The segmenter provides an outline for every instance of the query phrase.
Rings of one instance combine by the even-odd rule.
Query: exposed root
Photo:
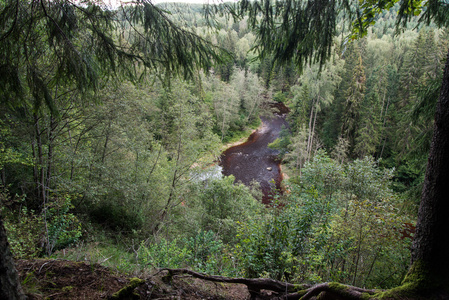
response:
[[[162,269],[158,272],[167,271],[166,280],[171,280],[172,276],[186,274],[199,279],[214,282],[229,283],[233,283],[246,285],[251,296],[251,299],[290,300],[381,300],[426,300],[433,299],[438,300],[449,299],[449,294],[446,289],[440,288],[425,289],[409,282],[399,287],[384,291],[384,290],[365,289],[353,286],[332,282],[318,284],[313,286],[305,284],[297,285],[267,278],[232,278],[220,276],[208,275],[185,269]]]
[[[163,269],[160,271],[168,271],[167,279],[175,275],[188,274],[196,278],[209,281],[217,282],[242,284],[246,285],[253,299],[287,299],[291,300],[298,299],[304,300],[315,299],[326,300],[330,299],[335,300],[362,300],[371,299],[373,295],[379,291],[366,289],[335,283],[325,283],[312,286],[304,284],[302,285],[296,285],[267,278],[232,278],[220,276],[207,275],[186,269]],[[262,294],[262,290],[273,292],[272,293]]]
[[[297,299],[306,300],[313,299],[313,297],[318,297],[315,299],[326,300],[330,299],[337,300],[363,300],[371,299],[374,294],[380,291],[364,289],[352,286],[336,283],[323,283],[314,286],[308,289],[306,293],[302,295],[299,292],[295,295],[286,295],[289,297],[286,299]]]
[[[207,275],[190,270],[186,269],[161,269],[161,271],[169,271],[169,277],[176,275],[184,274],[188,274],[196,278],[214,282],[233,283],[242,284],[246,285],[249,291],[253,298],[260,298],[260,290],[266,290],[271,291],[277,293],[276,298],[280,295],[285,295],[309,288],[311,285],[297,285],[268,278],[232,278],[220,276],[211,275]],[[267,297],[272,299],[276,297],[274,296],[275,295]]]

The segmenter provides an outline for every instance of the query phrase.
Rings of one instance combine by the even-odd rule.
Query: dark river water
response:
[[[248,186],[254,180],[260,184],[263,194],[262,202],[268,204],[273,197],[274,189],[281,190],[282,174],[279,161],[277,160],[278,151],[268,148],[268,144],[273,142],[278,137],[283,126],[287,128],[287,123],[285,117],[289,109],[282,104],[272,104],[271,106],[274,112],[272,116],[265,117],[261,117],[263,123],[261,127],[252,134],[247,141],[242,144],[229,148],[221,155],[221,165],[223,169],[223,174],[227,176],[234,175],[236,182],[240,181]]]

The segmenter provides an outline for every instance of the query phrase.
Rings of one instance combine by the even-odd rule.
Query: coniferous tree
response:
[[[347,139],[351,146],[351,149],[354,149],[356,141],[356,133],[358,129],[360,118],[360,109],[364,98],[366,77],[365,76],[364,68],[362,62],[362,58],[360,53],[358,53],[357,64],[353,71],[353,75],[348,88],[346,91],[346,99],[345,108],[343,116],[342,129],[342,136]],[[355,150],[351,150],[352,154]]]
[[[378,117],[379,107],[379,98],[377,93],[369,93],[363,102],[363,107],[360,116],[359,126],[357,132],[355,133],[356,137],[355,138],[354,153],[356,157],[361,158],[368,156],[373,156],[376,151],[376,147],[379,143],[379,121]]]
[[[379,95],[382,91],[381,86],[386,84],[386,80],[381,81],[381,78],[386,78],[384,72],[374,71],[366,82],[368,92],[365,96],[362,102],[360,111],[360,123],[356,133],[354,152],[358,158],[362,158],[366,156],[373,156],[376,152],[376,148],[380,141],[381,124],[380,119],[382,114],[381,109],[382,104]]]

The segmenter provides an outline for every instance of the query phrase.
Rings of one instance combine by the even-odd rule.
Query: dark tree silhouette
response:
[[[20,300],[25,299],[15,267],[13,257],[9,247],[5,229],[3,223],[2,217],[0,215],[0,299],[16,300]]]

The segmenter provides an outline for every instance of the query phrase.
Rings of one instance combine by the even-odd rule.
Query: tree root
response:
[[[188,274],[196,278],[213,282],[232,283],[242,284],[246,285],[250,294],[252,299],[271,299],[276,298],[273,296],[261,297],[261,290],[266,290],[270,291],[275,292],[277,297],[280,294],[288,295],[287,294],[296,292],[300,290],[306,289],[310,287],[310,285],[297,285],[268,278],[232,278],[220,276],[202,274],[197,272],[186,269],[161,269],[160,271],[169,271],[169,278],[175,275]]]
[[[330,300],[352,300],[373,299],[374,294],[378,293],[378,290],[374,290],[364,289],[352,286],[336,283],[323,283],[314,286],[310,288],[304,293],[299,292],[294,294],[286,295],[288,299],[292,300],[295,299],[307,300],[311,299]]]
[[[199,279],[215,282],[244,284],[248,287],[252,299],[277,299],[300,300],[310,300],[314,299],[325,300],[359,300],[374,299],[374,294],[381,292],[376,290],[364,289],[352,286],[335,283],[324,283],[312,286],[305,284],[298,285],[267,278],[233,278],[211,275],[207,275],[186,269],[170,269],[166,268],[159,271],[168,271],[167,279],[170,280],[172,276],[176,275],[187,274]],[[263,290],[274,292],[275,293],[264,294],[260,293]]]

